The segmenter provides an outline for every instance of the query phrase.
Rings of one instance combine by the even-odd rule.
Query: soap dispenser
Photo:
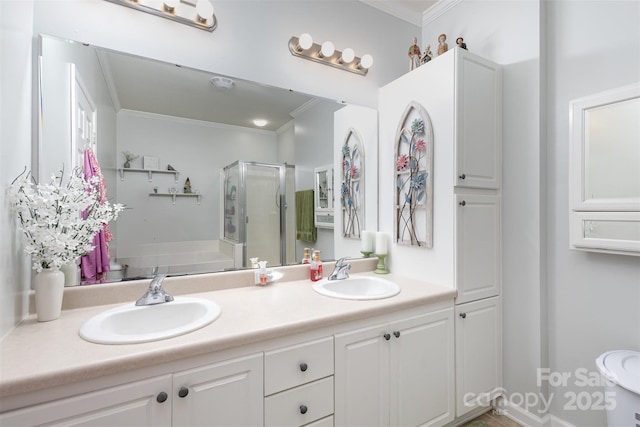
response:
[[[315,249],[314,253],[313,260],[310,267],[310,277],[311,281],[317,281],[322,279],[322,262],[320,259],[320,251]]]
[[[301,264],[309,264],[311,263],[311,259],[310,250],[309,248],[304,248],[304,252]]]

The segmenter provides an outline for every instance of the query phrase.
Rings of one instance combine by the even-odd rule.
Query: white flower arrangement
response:
[[[14,180],[8,190],[9,199],[18,216],[18,228],[25,234],[27,242],[25,252],[32,255],[33,268],[39,272],[46,268],[58,268],[95,249],[92,243],[95,235],[109,222],[116,219],[125,206],[118,204],[111,204],[107,201],[100,202],[100,191],[99,180],[96,176],[87,182],[83,177],[81,170],[76,167],[65,182],[63,171],[57,176],[53,174],[48,184],[36,183],[30,173],[23,173]]]

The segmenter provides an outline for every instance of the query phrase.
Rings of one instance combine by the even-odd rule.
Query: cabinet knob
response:
[[[179,397],[182,398],[186,397],[189,393],[189,388],[184,386],[180,388],[178,394]]]
[[[157,396],[156,400],[157,400],[158,403],[162,403],[166,401],[168,397],[167,393],[165,392],[160,392]]]
[[[303,362],[304,363],[301,363],[299,367],[300,367],[300,371],[304,372],[308,369],[308,365],[307,364]]]
[[[463,174],[459,175],[459,179],[463,180],[467,177],[466,176],[463,172]]]
[[[393,334],[396,338],[399,338],[401,334],[400,331],[394,331]]]
[[[463,207],[466,206],[466,202],[465,200],[461,200],[463,201],[459,202],[459,205]]]
[[[299,409],[301,414],[306,414],[308,410],[308,407],[305,405],[300,405]]]
[[[467,314],[463,312],[464,313],[460,313],[459,316],[463,319],[465,319],[467,316]]]
[[[390,340],[391,336],[389,333],[385,333],[383,336],[385,340]]]

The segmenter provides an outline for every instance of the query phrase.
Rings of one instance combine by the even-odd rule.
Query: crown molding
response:
[[[396,17],[418,27],[421,27],[423,19],[421,20],[420,14],[397,3],[389,1],[375,0],[360,0],[361,2],[366,4],[388,14]]]
[[[321,99],[317,98],[313,98],[303,104],[288,114],[292,117],[295,118],[306,111],[315,106],[321,102]]]
[[[423,12],[421,25],[423,27],[432,22],[463,1],[464,0],[439,0],[438,2],[428,9]]]

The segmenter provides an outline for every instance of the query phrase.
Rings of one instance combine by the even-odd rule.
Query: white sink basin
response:
[[[336,298],[356,300],[368,300],[388,298],[397,295],[400,291],[400,287],[394,282],[377,277],[363,276],[356,277],[352,276],[347,279],[331,281],[324,279],[313,284],[313,289],[317,292],[323,295]]]
[[[136,306],[132,303],[109,310],[92,317],[84,323],[79,332],[81,337],[88,341],[101,344],[126,344],[139,343],[160,340],[188,333],[205,326],[217,319],[221,313],[220,307],[215,303],[209,300],[186,297],[176,297],[174,301],[160,304],[145,306]]]

